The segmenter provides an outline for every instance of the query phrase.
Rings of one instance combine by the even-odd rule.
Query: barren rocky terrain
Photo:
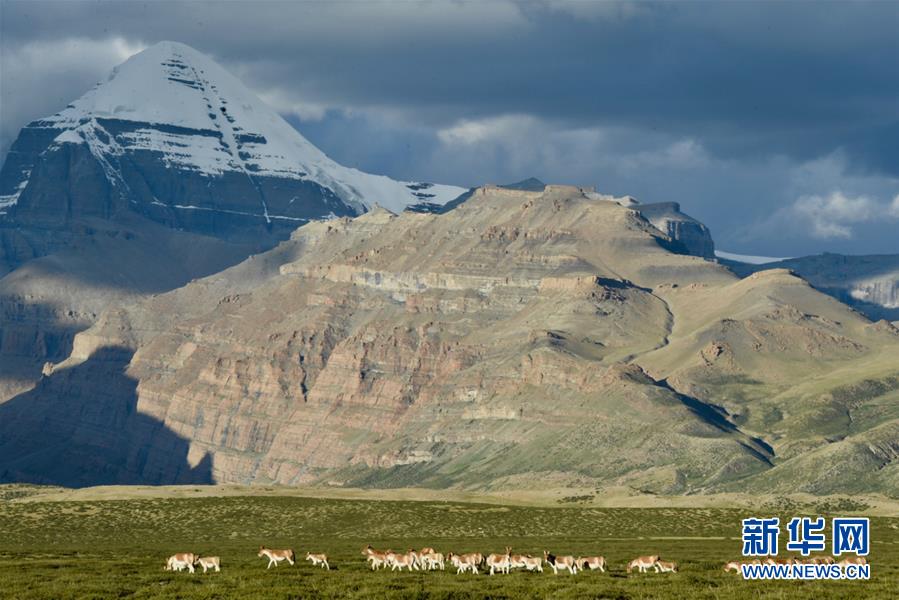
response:
[[[41,381],[0,405],[0,478],[79,486],[106,483],[217,483],[453,488],[479,491],[622,488],[657,494],[712,492],[899,492],[899,360],[899,331],[887,321],[875,323],[783,269],[763,271],[742,279],[714,261],[683,253],[674,240],[634,209],[571,186],[549,186],[541,192],[480,187],[467,202],[444,214],[391,213],[380,208],[359,217],[310,222],[274,249],[173,290],[111,305],[71,341],[71,353],[43,369]]]

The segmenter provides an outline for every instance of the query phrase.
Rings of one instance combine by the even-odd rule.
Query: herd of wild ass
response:
[[[505,552],[485,556],[481,553],[443,554],[428,546],[418,551],[411,549],[404,553],[395,552],[391,550],[379,551],[369,545],[361,551],[371,570],[387,569],[412,571],[445,570],[447,564],[456,569],[457,574],[469,572],[476,575],[480,570],[491,575],[498,573],[508,574],[512,569],[523,569],[530,572],[544,572],[544,563],[556,574],[565,570],[574,576],[578,571],[597,570],[604,573],[608,565],[602,556],[581,557],[559,556],[544,550],[542,558],[528,554],[513,554],[511,547],[506,547]],[[202,567],[205,574],[210,568],[220,572],[220,560],[218,556],[202,557],[193,553],[178,553],[169,557],[164,568],[170,571],[188,570],[192,574],[197,566]],[[678,572],[677,562],[663,560],[657,555],[636,557],[626,565],[626,572],[630,574],[635,570],[641,574],[652,570],[657,573]],[[865,557],[848,558],[836,563],[831,556],[804,558],[768,558],[763,561],[757,559],[750,562],[757,565],[794,564],[837,564],[841,566],[867,564]],[[261,546],[257,555],[268,559],[267,569],[286,561],[291,565],[295,564],[295,552],[291,549],[271,549]],[[308,552],[305,557],[312,565],[331,570],[327,554]],[[724,564],[724,571],[739,571],[743,561],[732,561]]]
[[[410,571],[445,570],[447,564],[456,569],[456,574],[487,572],[491,575],[498,573],[508,574],[512,569],[522,569],[532,572],[544,572],[544,563],[556,574],[560,571],[567,571],[573,575],[579,571],[596,570],[605,573],[607,565],[603,556],[582,557],[560,556],[544,551],[542,558],[528,554],[513,554],[511,547],[506,547],[505,552],[485,556],[481,553],[443,554],[428,546],[418,551],[411,549],[404,553],[390,551],[378,551],[369,545],[361,551],[372,571],[384,568],[393,571],[406,569]],[[204,573],[213,568],[217,573],[221,568],[220,558],[216,556],[204,557],[194,553],[177,553],[167,559],[164,569],[170,571],[187,571],[194,573],[197,566],[202,567]],[[677,572],[677,563],[662,560],[656,555],[638,557],[626,565],[628,574],[635,568],[642,572],[653,569],[657,572]],[[271,549],[261,545],[257,556],[269,559],[266,569],[285,561],[294,566],[297,557],[292,549]],[[331,570],[327,554],[308,552],[305,557],[312,565]]]
[[[510,547],[506,547],[505,553],[484,555],[480,553],[455,554],[451,552],[445,555],[429,547],[416,551],[411,549],[405,553],[375,550],[369,545],[362,552],[373,571],[382,568],[394,570],[445,570],[447,562],[458,574],[468,572],[477,574],[479,568],[491,575],[498,573],[508,573],[513,569],[542,572],[544,563],[548,565],[556,574],[561,570],[566,570],[575,575],[578,570],[598,570],[605,573],[606,561],[602,556],[587,557],[557,556],[545,550],[542,559],[528,554],[513,554]]]

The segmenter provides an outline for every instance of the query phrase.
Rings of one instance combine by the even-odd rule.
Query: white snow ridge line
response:
[[[302,222],[310,220],[308,219],[279,215],[258,214],[240,211],[207,207],[202,207],[190,205],[172,205],[173,208],[185,210],[193,210],[215,212],[266,219],[268,223],[272,219],[295,221]],[[327,219],[327,216],[323,216],[322,219]]]

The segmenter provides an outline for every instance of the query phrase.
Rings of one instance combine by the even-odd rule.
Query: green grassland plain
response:
[[[554,598],[895,598],[899,589],[899,518],[850,500],[803,503],[785,499],[752,509],[709,506],[700,498],[691,506],[612,507],[595,505],[589,496],[564,498],[553,502],[513,503],[494,498],[481,500],[433,492],[402,499],[400,494],[346,493],[341,497],[299,492],[184,489],[91,491],[42,490],[25,486],[0,486],[0,597],[20,599],[111,598]],[[740,520],[748,516],[791,516],[822,513],[828,516],[867,513],[872,515],[871,577],[870,581],[752,582],[722,571],[723,562],[740,557]],[[369,542],[377,548],[403,550],[430,545],[443,552],[499,552],[509,544],[515,552],[541,555],[544,549],[560,554],[605,555],[611,571],[565,574],[514,572],[509,575],[456,575],[452,568],[442,572],[370,572],[360,551]],[[166,556],[183,551],[222,557],[222,573],[171,573],[162,570]],[[635,556],[653,553],[681,564],[677,574],[626,574],[625,563]],[[266,569],[267,560],[256,556],[260,544],[295,549],[298,565]],[[329,572],[303,561],[307,551],[328,553],[333,568]]]

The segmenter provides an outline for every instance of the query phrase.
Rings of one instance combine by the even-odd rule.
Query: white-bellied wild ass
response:
[[[659,556],[655,555],[648,556],[640,556],[629,562],[626,569],[627,573],[631,573],[635,567],[641,573],[645,573],[650,568],[655,568],[656,563],[659,559]]]
[[[363,555],[370,564],[372,570],[376,570],[382,566],[386,567],[389,566],[387,558],[387,552],[378,551],[373,549],[371,545],[369,545],[361,551]]]
[[[458,555],[451,553],[447,555],[449,561],[457,570],[457,574],[463,573],[470,570],[474,574],[478,573],[477,567],[481,563],[482,557],[480,553],[469,553]]]
[[[511,568],[511,560],[510,556],[511,552],[511,547],[506,547],[504,554],[491,554],[486,557],[485,569],[489,568],[490,576],[497,572],[508,574]]]
[[[514,569],[517,568],[524,568],[526,555],[516,554],[510,554],[510,567]]]
[[[213,556],[209,557],[200,557],[196,559],[196,564],[198,564],[203,568],[203,572],[206,573],[209,569],[213,569],[217,572],[220,572],[220,558],[217,556]]]
[[[282,549],[276,550],[261,546],[257,556],[261,557],[266,556],[269,560],[267,569],[273,565],[278,566],[279,562],[286,560],[292,567],[295,563],[295,555],[293,549]]]
[[[795,558],[791,557],[783,558],[778,558],[768,557],[764,560],[763,564],[768,565],[786,565],[801,564]]]
[[[529,555],[525,555],[527,556],[520,557],[520,566],[531,572],[537,571],[543,573],[543,561],[540,557],[536,557]]]
[[[388,552],[388,562],[391,566],[392,571],[399,569],[400,570],[406,568],[411,572],[413,568],[417,568],[415,565],[415,557],[414,553],[411,549],[406,553],[404,554]]]
[[[601,572],[605,572],[606,562],[604,557],[600,556],[595,556],[591,557],[578,557],[575,562],[577,567],[583,571],[588,570],[600,570]]]
[[[845,567],[849,565],[866,565],[867,563],[866,558],[857,556],[851,556],[843,559],[836,563],[838,565],[841,567]]]
[[[573,556],[555,556],[544,549],[544,561],[553,568],[554,574],[558,574],[558,571],[567,569],[572,575],[577,574],[577,567]]]
[[[654,565],[656,571],[664,573],[668,572],[672,572],[676,573],[678,570],[678,566],[676,562],[671,561],[657,560]]]
[[[726,572],[733,571],[739,573],[741,570],[741,564],[761,565],[763,563],[758,559],[754,559],[750,561],[730,561],[724,565],[723,570]]]
[[[322,568],[326,568],[326,570],[330,570],[330,568],[327,555],[323,553],[319,553],[315,554],[307,552],[306,559],[312,562],[313,566],[321,566]]]
[[[171,571],[180,571],[186,568],[191,573],[195,573],[194,564],[197,558],[197,555],[193,553],[176,553],[168,558],[165,565],[164,570]]]
[[[444,570],[445,568],[444,557],[442,553],[437,552],[430,548],[426,548],[430,552],[420,551],[420,557],[423,568],[430,570]]]

